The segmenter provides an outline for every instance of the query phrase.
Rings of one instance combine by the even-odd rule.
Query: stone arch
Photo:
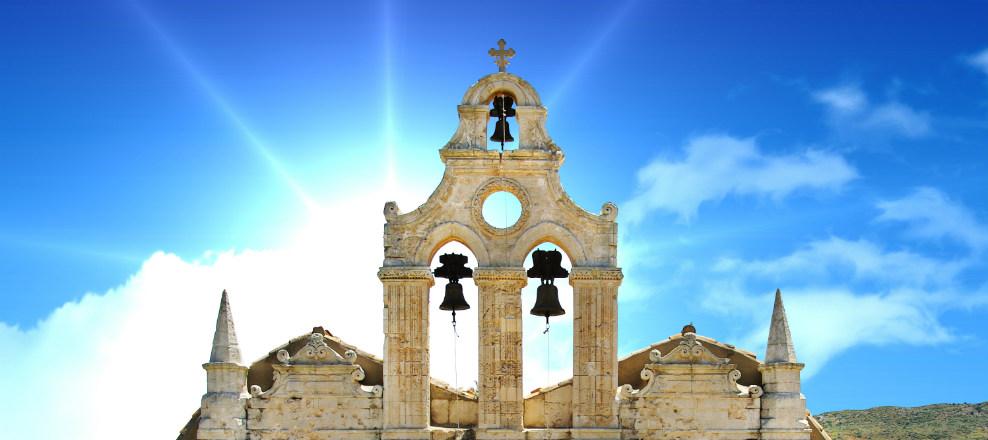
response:
[[[520,291],[523,333],[522,356],[524,360],[522,366],[522,380],[526,390],[542,390],[550,388],[572,376],[573,348],[571,344],[560,343],[572,338],[574,330],[574,311],[575,299],[574,292],[567,278],[558,278],[554,280],[560,305],[565,311],[563,315],[551,317],[552,332],[545,333],[546,323],[544,317],[531,315],[530,311],[537,300],[537,293],[542,281],[536,278],[529,278],[527,285]],[[576,264],[567,250],[550,239],[530,243],[528,252],[523,258],[527,260],[537,249],[546,249],[545,245],[558,249],[563,255],[562,268],[572,271]],[[543,422],[525,426],[532,428],[544,428]],[[522,419],[528,421],[534,414],[529,410]],[[551,347],[552,353],[551,358],[547,356],[547,342]],[[524,268],[530,268],[531,261],[524,261]],[[546,409],[542,405],[538,405],[539,409]],[[526,402],[531,396],[525,396]],[[561,351],[564,346],[566,351]]]
[[[554,244],[563,250],[569,258],[574,267],[588,265],[590,260],[583,244],[576,235],[560,224],[546,221],[538,224],[526,230],[517,240],[510,253],[510,261],[522,266],[526,257],[537,245],[547,242]]]
[[[512,74],[504,72],[498,72],[481,78],[467,90],[462,99],[461,105],[472,105],[487,106],[495,93],[502,92],[512,95],[517,106],[542,107],[541,99],[533,87],[526,81]]]
[[[453,241],[459,242],[465,246],[473,253],[477,260],[476,266],[487,266],[490,261],[490,255],[483,238],[468,226],[458,222],[444,222],[436,225],[430,229],[425,238],[421,243],[415,253],[414,263],[420,266],[428,266],[437,251],[446,244]]]

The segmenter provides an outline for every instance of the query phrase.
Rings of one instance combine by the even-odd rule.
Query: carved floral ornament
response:
[[[378,274],[378,278],[383,281],[426,281],[430,283],[434,283],[434,278],[431,271],[428,267],[414,267],[410,268],[406,267],[384,267],[379,270]]]
[[[312,333],[307,344],[298,351],[294,355],[290,356],[287,350],[282,349],[277,352],[277,357],[278,361],[285,365],[353,365],[357,358],[356,352],[352,350],[347,350],[343,356],[342,356],[326,344],[323,334],[317,333]]]
[[[621,281],[623,278],[623,271],[619,268],[604,268],[590,267],[584,268],[576,267],[571,271],[570,276],[571,282],[578,281]]]
[[[659,350],[652,350],[649,355],[650,359],[653,363],[664,364],[694,364],[723,365],[729,363],[729,359],[718,357],[700,343],[696,338],[696,333],[684,333],[684,335],[678,346],[663,356]]]

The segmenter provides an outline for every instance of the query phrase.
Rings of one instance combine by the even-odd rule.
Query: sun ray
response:
[[[139,1],[133,1],[129,3],[147,28],[196,85],[209,99],[237,130],[254,152],[260,156],[267,164],[283,181],[309,210],[317,208],[317,204],[291,175],[266,144],[245,121],[240,114],[221,93],[166,29],[163,28],[150,12]]]
[[[387,0],[382,0],[381,8],[382,44],[382,59],[383,71],[382,75],[384,95],[384,132],[386,176],[385,187],[394,190],[397,186],[397,172],[395,164],[395,131],[394,98],[393,57],[392,36],[393,26],[391,2]]]
[[[571,85],[580,75],[593,58],[595,57],[604,43],[610,35],[624,19],[636,3],[636,0],[628,0],[618,9],[592,42],[573,66],[558,84],[557,88],[553,94],[547,102],[547,106],[551,108],[565,95]]]

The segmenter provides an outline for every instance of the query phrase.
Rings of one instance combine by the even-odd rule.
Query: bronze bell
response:
[[[536,301],[530,312],[532,315],[543,316],[547,319],[552,316],[559,316],[565,314],[565,311],[560,304],[558,294],[558,288],[552,284],[541,284],[538,288]]]
[[[439,259],[441,266],[434,271],[434,276],[442,278],[447,278],[449,281],[445,289],[445,294],[444,299],[439,308],[444,311],[451,311],[453,314],[453,322],[455,327],[455,312],[469,309],[470,307],[463,294],[463,288],[458,280],[462,278],[468,278],[472,277],[472,269],[465,267],[468,261],[468,257],[460,254],[450,253],[441,255]]]
[[[495,125],[495,129],[494,133],[490,138],[491,141],[502,143],[509,142],[513,142],[514,139],[510,132],[509,125],[506,119],[499,119]]]
[[[450,280],[445,289],[445,295],[443,301],[439,307],[440,310],[452,312],[466,310],[470,308],[469,304],[466,301],[463,292],[463,286],[456,280]]]
[[[527,277],[541,279],[542,284],[538,288],[536,302],[530,313],[537,316],[544,316],[548,324],[548,317],[563,315],[565,311],[559,302],[558,289],[553,283],[555,278],[566,278],[569,274],[567,270],[561,267],[562,254],[557,250],[544,251],[536,250],[532,256],[534,266],[527,271]]]
[[[516,111],[513,107],[513,98],[506,95],[499,95],[494,98],[492,103],[493,107],[490,111],[489,116],[497,118],[494,134],[490,138],[491,141],[498,142],[502,144],[506,142],[513,142],[514,140],[510,132],[508,123],[506,118],[516,116]]]

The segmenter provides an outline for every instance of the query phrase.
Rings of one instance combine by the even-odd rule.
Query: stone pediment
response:
[[[640,374],[645,384],[639,391],[627,384],[618,389],[618,398],[624,400],[635,398],[653,396],[666,396],[678,394],[691,395],[701,394],[746,397],[760,397],[763,393],[762,388],[756,385],[747,386],[736,383],[741,377],[741,373],[729,359],[718,357],[698,341],[695,333],[685,333],[679,345],[664,355],[658,350],[652,350],[649,355],[651,363],[645,365]]]
[[[363,368],[356,364],[357,354],[352,350],[348,350],[342,356],[329,346],[321,333],[312,333],[308,342],[293,355],[283,349],[278,351],[277,356],[279,363],[273,365],[273,384],[269,390],[263,391],[256,385],[251,387],[250,393],[253,398],[268,399],[283,395],[294,398],[309,396],[328,395],[366,397],[380,397],[383,389],[379,384],[366,389],[359,383],[366,377]]]
[[[328,345],[325,340],[323,334],[314,332],[309,336],[309,342],[293,355],[290,355],[288,351],[283,349],[278,351],[277,356],[278,361],[285,365],[353,365],[357,358],[356,352],[349,350],[342,356]]]
[[[649,358],[654,363],[667,365],[680,364],[722,365],[730,363],[729,359],[718,357],[697,340],[696,334],[692,333],[686,333],[678,346],[663,356],[659,350],[651,350]]]
[[[270,389],[263,391],[256,385],[250,388],[251,397],[247,402],[247,420],[252,429],[253,438],[278,440],[303,437],[321,440],[341,438],[341,430],[363,430],[380,429],[383,409],[382,398],[383,390],[382,386],[364,387],[359,383],[365,376],[362,367],[356,364],[357,354],[351,349],[341,356],[327,344],[322,333],[313,332],[306,344],[293,354],[283,349],[277,352],[278,363],[273,365],[274,382]]]

